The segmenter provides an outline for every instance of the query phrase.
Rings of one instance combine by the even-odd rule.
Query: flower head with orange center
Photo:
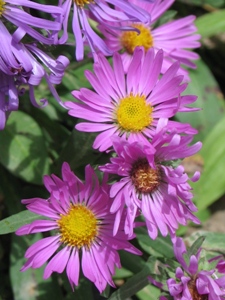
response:
[[[142,24],[132,24],[131,27],[138,29],[139,32],[133,31],[125,31],[121,33],[121,35],[120,40],[123,47],[128,53],[132,55],[136,47],[140,47],[141,45],[147,52],[154,44],[153,37],[152,37],[150,28],[147,27]]]
[[[39,232],[45,232],[51,230],[55,230],[55,234],[49,237],[44,238],[35,243],[27,250],[25,255],[27,261],[20,271],[24,271],[30,268],[38,268],[50,259],[44,271],[44,279],[46,279],[54,272],[62,273],[65,268],[71,286],[78,285],[79,281],[80,266],[82,265],[83,274],[96,285],[100,292],[104,290],[107,284],[114,286],[112,278],[116,267],[120,267],[120,260],[117,251],[121,249],[128,251],[135,254],[141,254],[138,250],[129,243],[122,226],[120,228],[116,237],[113,237],[113,229],[115,216],[110,213],[110,207],[112,203],[109,197],[109,188],[106,182],[106,177],[103,178],[103,183],[100,185],[97,177],[91,167],[87,166],[85,170],[85,182],[83,183],[70,169],[68,164],[64,163],[62,167],[62,180],[54,175],[50,176],[45,176],[44,181],[46,187],[51,194],[50,198],[46,200],[39,198],[27,199],[22,201],[30,211],[44,216],[50,218],[50,220],[38,220],[23,226],[16,231],[17,235],[21,235]]]
[[[160,118],[172,118],[177,112],[194,110],[186,105],[195,101],[196,97],[191,95],[181,96],[181,93],[186,89],[187,85],[182,83],[183,76],[177,74],[179,67],[178,63],[173,64],[169,70],[161,77],[160,76],[163,58],[163,52],[159,51],[155,56],[153,48],[145,52],[143,48],[136,48],[127,74],[125,74],[122,63],[121,57],[117,52],[113,56],[113,68],[102,54],[99,54],[98,61],[94,65],[94,74],[89,71],[84,72],[87,78],[93,87],[94,91],[84,88],[79,91],[73,91],[72,94],[75,98],[80,100],[80,102],[66,102],[65,105],[69,110],[69,114],[75,117],[90,121],[77,124],[75,128],[80,131],[93,132],[100,132],[94,142],[93,147],[101,151],[105,151],[112,147],[112,136],[120,136],[124,137],[130,141],[146,141],[150,139],[154,136],[156,126]],[[168,121],[168,131],[175,129],[182,132],[185,130],[189,133],[197,133],[191,126],[181,124],[173,121]]]
[[[99,29],[105,37],[104,41],[109,49],[114,52],[120,51],[122,54],[123,63],[125,71],[127,71],[132,59],[132,55],[134,52],[134,48],[142,46],[147,51],[152,47],[156,53],[161,49],[164,51],[164,56],[162,68],[162,73],[166,72],[173,62],[178,61],[183,65],[192,68],[196,67],[193,61],[199,57],[198,54],[189,50],[200,47],[200,35],[196,33],[197,29],[194,24],[195,16],[191,15],[186,17],[159,25],[160,17],[165,13],[175,0],[157,0],[152,3],[146,1],[134,0],[128,0],[129,3],[137,6],[143,9],[151,15],[151,21],[147,24],[136,22],[131,22],[129,20],[126,24],[138,30],[132,31],[127,30],[120,33],[117,29],[121,25],[119,21],[114,22],[109,28],[107,21],[99,23]],[[179,73],[185,76],[185,79],[189,80],[188,72],[182,66],[179,71]]]
[[[72,26],[76,44],[75,56],[77,60],[82,60],[84,56],[84,45],[88,44],[95,59],[95,54],[98,50],[105,55],[112,55],[113,53],[103,40],[89,24],[90,16],[98,23],[107,23],[110,28],[117,20],[121,24],[116,29],[120,32],[128,29],[129,27],[132,31],[136,30],[131,26],[127,25],[128,20],[136,22],[140,22],[147,25],[150,21],[150,15],[146,11],[139,7],[130,3],[126,0],[60,0],[60,5],[64,8],[63,33],[60,39],[59,43],[63,44],[67,41],[68,37],[67,29],[69,16],[71,11],[71,5],[73,8],[73,15]],[[155,0],[147,0],[151,2]]]
[[[126,233],[132,236],[135,218],[141,213],[145,220],[149,235],[154,240],[157,236],[159,230],[164,237],[169,233],[173,237],[179,224],[186,225],[188,220],[199,223],[198,219],[191,213],[197,210],[191,199],[194,195],[190,192],[191,188],[187,181],[189,180],[182,165],[174,166],[177,160],[195,154],[201,147],[201,143],[197,143],[191,146],[187,146],[192,141],[192,137],[176,134],[175,132],[167,134],[167,122],[161,119],[157,127],[157,132],[151,142],[129,142],[122,138],[117,137],[113,139],[113,146],[116,156],[112,158],[110,163],[100,167],[101,171],[114,175],[114,182],[111,187],[110,192],[110,196],[114,199],[111,208],[111,212],[117,214],[116,221],[114,227],[114,234],[116,234],[120,224],[120,216],[124,210],[127,211],[126,221],[124,227]],[[196,181],[200,175],[197,171],[191,180]],[[117,180],[115,183],[115,175]]]

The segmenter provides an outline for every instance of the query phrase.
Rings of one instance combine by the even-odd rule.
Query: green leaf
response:
[[[94,134],[83,132],[78,131],[74,129],[69,137],[65,146],[60,154],[59,159],[56,161],[55,166],[55,172],[58,172],[61,168],[62,163],[65,161],[69,163],[72,169],[77,169],[75,168],[83,167],[88,164],[92,164],[93,166],[93,162],[101,155],[99,152],[93,150],[92,147],[93,142],[96,135]]]
[[[184,2],[186,4],[200,6],[205,6],[220,7],[224,4],[224,0],[179,0],[180,2]]]
[[[217,83],[209,69],[205,63],[201,60],[196,62],[197,66],[197,70],[189,70],[189,73],[191,80],[184,94],[197,95],[198,97],[197,101],[191,106],[200,108],[201,110],[196,112],[180,113],[176,115],[179,121],[185,123],[189,123],[200,132],[195,136],[195,141],[202,140],[206,137],[211,129],[216,125],[218,121],[224,117],[225,107],[225,103]]]
[[[135,294],[149,284],[148,276],[152,273],[153,273],[156,268],[157,262],[155,258],[151,258],[146,264],[144,268],[140,272],[136,274],[128,280],[127,281],[126,283],[110,296],[108,300],[123,300],[128,298]]]
[[[138,299],[143,300],[154,300],[158,299],[161,293],[159,289],[153,285],[148,285],[143,288],[143,289],[138,292],[137,291],[137,295]]]
[[[44,300],[49,299],[60,300],[64,298],[61,291],[59,285],[53,276],[46,280],[43,279],[44,266],[37,269],[29,269],[24,272],[20,272],[21,267],[25,263],[24,254],[28,247],[32,244],[43,237],[41,234],[34,234],[36,235],[22,236],[20,237],[13,234],[11,251],[10,258],[10,277],[13,291],[14,295],[14,299],[19,300]]]
[[[5,206],[7,207],[7,211],[9,215],[15,214],[23,210],[24,206],[21,204],[20,199],[22,199],[22,191],[21,180],[12,175],[12,174],[1,165],[0,166],[0,179],[1,177],[0,185],[2,190]]]
[[[198,33],[200,33],[202,37],[203,38],[210,37],[212,36],[220,33],[224,33],[225,29],[225,9],[221,9],[221,10],[214,11],[210,13],[202,15],[202,16],[197,18],[195,23],[198,29]]]
[[[37,215],[27,210],[26,210],[13,215],[0,221],[0,234],[6,234],[14,232],[20,227],[26,224],[28,224],[35,220],[40,219],[40,216]]]
[[[65,271],[62,275],[63,281],[63,287],[66,288],[67,292],[68,292],[66,296],[66,297],[63,298],[63,300],[74,300],[74,299],[78,300],[82,300],[86,299],[89,300],[93,300],[95,299],[93,291],[93,283],[91,282],[81,274],[80,273],[79,284],[78,286],[74,288],[74,291],[71,290],[71,287],[69,283],[67,275],[66,276]]]
[[[124,251],[120,251],[120,253],[121,265],[128,270],[129,270],[133,273],[136,273],[141,271],[145,265],[145,263],[146,263],[142,257],[138,256],[128,252]]]
[[[202,210],[206,208],[218,199],[224,194],[225,190],[225,178],[224,174],[225,158],[225,142],[224,144],[225,136],[225,130],[224,132],[225,124],[225,118],[223,118],[212,130],[207,137],[203,142],[203,147],[200,153],[205,161],[204,168],[199,181],[193,184],[194,190],[194,200],[199,210]]]
[[[48,154],[44,139],[43,134],[38,124],[28,115],[20,111],[11,113],[8,121],[5,130],[0,132],[0,140],[1,148],[0,163],[4,166],[16,176],[20,177],[26,181],[31,182],[37,184],[42,184],[42,178],[44,174],[48,173],[49,169],[49,163]]]
[[[205,238],[204,244],[201,247],[207,251],[209,251],[224,254],[225,254],[225,235],[224,233],[210,232],[209,232],[202,230],[195,232],[189,237],[185,239],[188,244],[190,244],[198,238],[200,237],[198,236],[204,236]]]
[[[189,257],[189,259],[192,255],[196,255],[199,249],[199,247],[200,249],[205,239],[205,237],[204,236],[200,236],[192,245],[187,251],[187,253]]]
[[[152,240],[149,236],[146,229],[144,227],[140,227],[135,230],[138,241],[141,246],[148,254],[153,255],[156,257],[165,257],[170,258],[174,257],[174,254],[172,245],[171,240],[169,236],[165,237],[159,236],[156,240]]]

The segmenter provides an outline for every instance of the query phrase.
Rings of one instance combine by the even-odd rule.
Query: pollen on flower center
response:
[[[144,158],[145,159],[140,159],[133,164],[130,174],[131,179],[138,192],[143,193],[149,193],[155,191],[160,184],[161,177],[161,173],[159,168],[154,169],[150,167],[148,161]]]
[[[5,9],[4,6],[5,6],[5,2],[1,0],[0,1],[0,18],[3,13]]]
[[[133,24],[130,26],[137,29],[141,32],[139,33],[135,31],[124,31],[121,36],[120,39],[122,45],[129,54],[133,54],[134,51],[136,47],[141,46],[143,46],[145,50],[146,51],[152,47],[153,47],[153,38],[151,34],[150,28],[143,26],[145,25],[139,24]]]
[[[116,113],[116,117],[117,121],[121,128],[127,131],[137,132],[141,131],[152,123],[152,115],[153,107],[150,105],[146,103],[146,99],[145,96],[141,96],[137,95],[135,96],[131,93],[130,95],[122,99],[121,100],[118,106]]]
[[[68,213],[64,215],[62,214],[60,219],[57,221],[61,235],[61,241],[66,244],[72,246],[79,248],[83,247],[87,247],[89,248],[96,237],[98,233],[98,221],[95,216],[91,210],[84,206],[79,204],[80,205],[72,205]]]
[[[92,3],[94,3],[94,0],[74,0],[75,4],[80,7],[84,7],[84,5]]]

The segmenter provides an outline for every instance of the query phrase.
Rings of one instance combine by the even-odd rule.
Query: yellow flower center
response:
[[[151,107],[151,105],[146,103],[146,99],[145,96],[136,95],[135,97],[132,93],[130,95],[122,99],[121,100],[117,109],[116,113],[116,117],[117,121],[121,128],[127,131],[136,132],[141,131],[152,123],[152,115],[153,107]]]
[[[139,160],[134,163],[131,171],[130,174],[131,179],[138,192],[143,193],[150,193],[156,190],[160,184],[161,178],[161,173],[159,168],[153,169],[149,166],[148,160],[144,158]]]
[[[3,13],[5,9],[4,6],[5,6],[5,2],[1,0],[0,1],[0,18]]]
[[[98,233],[98,221],[92,211],[86,207],[80,204],[72,205],[70,209],[66,215],[61,214],[61,218],[57,221],[61,235],[61,242],[65,243],[65,244],[79,248],[83,247],[87,247],[89,248],[96,237]]]
[[[120,39],[122,45],[129,54],[133,54],[134,51],[136,47],[141,46],[143,46],[145,50],[146,51],[152,47],[153,47],[153,38],[151,34],[150,28],[148,28],[141,24],[133,24],[130,26],[137,29],[141,32],[139,33],[138,33],[135,31],[124,31],[121,36]]]
[[[75,4],[78,6],[82,8],[87,4],[94,3],[94,0],[74,0]]]

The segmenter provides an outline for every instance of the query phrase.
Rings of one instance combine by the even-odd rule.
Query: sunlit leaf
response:
[[[31,222],[40,218],[41,217],[37,215],[27,210],[26,210],[13,215],[0,221],[0,234],[7,234],[13,232],[14,232],[20,227],[23,225],[31,223]]]
[[[38,124],[29,115],[24,113],[20,111],[12,112],[6,126],[4,130],[0,132],[0,139],[1,151],[0,160],[1,164],[7,168],[11,172],[16,176],[20,177],[26,181],[38,184],[42,184],[42,179],[43,175],[48,173],[50,164],[49,162],[47,150],[44,139],[43,134]]]

